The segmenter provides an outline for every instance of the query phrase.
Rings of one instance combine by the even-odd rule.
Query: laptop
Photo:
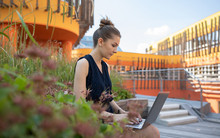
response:
[[[155,121],[157,118],[167,98],[169,94],[168,92],[162,92],[164,93],[159,93],[156,98],[152,107],[147,117],[141,119],[143,120],[138,124],[136,125],[126,125],[127,127],[131,127],[137,129],[141,129],[145,127],[146,127],[154,122],[155,122]]]

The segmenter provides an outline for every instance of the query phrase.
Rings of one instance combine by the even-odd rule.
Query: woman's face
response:
[[[112,39],[108,39],[105,41],[104,42],[102,38],[100,39],[103,41],[98,41],[100,42],[99,44],[101,53],[104,58],[109,59],[110,59],[110,58],[113,54],[117,53],[117,48],[119,45],[120,41],[120,37],[116,35],[112,35]]]

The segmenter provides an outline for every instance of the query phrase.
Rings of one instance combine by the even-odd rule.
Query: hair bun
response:
[[[99,27],[100,25],[100,28],[102,28],[107,25],[115,26],[114,25],[108,18],[104,19],[101,19],[100,23]]]

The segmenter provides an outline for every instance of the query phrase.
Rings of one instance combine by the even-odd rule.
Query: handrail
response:
[[[203,113],[203,90],[201,86],[201,80],[197,77],[185,69],[183,68],[173,68],[171,69],[164,69],[148,70],[138,70],[123,72],[125,73],[121,73],[119,74],[124,74],[128,73],[128,74],[132,73],[133,74],[132,76],[134,75],[134,73],[152,72],[157,72],[159,78],[161,83],[160,84],[160,88],[162,92],[163,90],[163,84],[162,80],[170,80],[168,79],[163,79],[161,75],[161,71],[162,73],[163,71],[167,73],[169,72],[167,71],[182,71],[180,70],[185,71],[183,72],[187,74],[187,76],[189,76],[191,79],[192,77],[194,81],[195,80],[198,82],[200,91],[200,95],[201,111],[201,116],[202,120],[204,118]],[[184,76],[186,77],[183,79],[180,78],[176,80],[189,80],[187,79],[188,77]],[[136,78],[134,77],[132,77],[132,79]]]
[[[185,72],[189,74],[189,75],[195,77],[193,78],[197,79],[200,89],[200,95],[201,109],[201,114],[202,112],[201,116],[202,120],[204,118],[203,113],[203,94],[202,96],[203,90],[201,86],[201,83],[199,82],[201,82],[199,78],[196,77],[196,76],[189,72],[185,69],[184,70]]]

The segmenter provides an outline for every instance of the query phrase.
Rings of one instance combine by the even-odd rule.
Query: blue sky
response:
[[[94,21],[94,26],[87,31],[86,35],[92,35],[99,26],[100,19],[103,17],[108,16],[110,20],[114,23],[116,28],[120,30],[122,36],[120,44],[121,49],[125,52],[145,53],[145,49],[148,45],[165,37],[198,21],[208,16],[220,11],[220,0],[95,0]]]

